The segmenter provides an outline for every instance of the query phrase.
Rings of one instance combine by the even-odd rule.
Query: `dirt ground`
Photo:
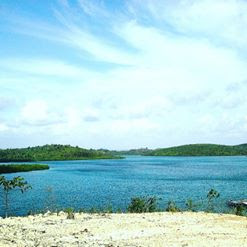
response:
[[[51,246],[55,247],[66,246],[103,246],[107,247],[124,246],[178,246],[185,247],[189,246],[202,247],[210,247],[217,246],[232,247],[236,246],[241,247],[247,246],[247,218],[232,215],[222,214],[192,213],[188,212],[180,213],[158,213],[136,214],[75,214],[75,219],[67,219],[67,215],[62,212],[58,215],[54,214],[49,214],[24,217],[16,217],[4,219],[0,219],[0,247],[9,246],[13,247],[16,246],[42,246],[46,247]]]

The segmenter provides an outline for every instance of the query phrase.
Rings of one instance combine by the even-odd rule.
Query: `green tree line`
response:
[[[23,162],[38,161],[61,160],[70,160],[91,159],[108,159],[119,158],[118,156],[114,156],[109,152],[100,150],[86,149],[78,147],[74,147],[69,145],[43,145],[45,146],[40,146],[24,148],[10,149],[0,149],[0,162]]]

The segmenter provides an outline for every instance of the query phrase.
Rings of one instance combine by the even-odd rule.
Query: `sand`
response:
[[[18,246],[42,246],[46,247],[51,246],[103,246],[107,247],[124,246],[179,246],[184,247],[191,246],[200,247],[227,246],[232,247],[236,246],[240,247],[247,246],[247,218],[225,214],[209,214],[201,212],[197,213],[183,212],[185,213],[158,213],[136,214],[75,214],[75,219],[66,219],[67,214],[61,212],[59,215],[53,214],[38,215],[25,217],[15,217],[4,219],[0,219],[0,247],[9,246],[13,247]]]

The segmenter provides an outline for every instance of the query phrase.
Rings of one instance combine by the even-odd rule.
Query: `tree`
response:
[[[16,189],[21,191],[21,193],[23,193],[27,190],[32,188],[24,179],[24,178],[19,176],[9,180],[4,177],[5,176],[0,176],[0,185],[3,189],[3,202],[5,211],[5,215],[6,219],[8,217],[9,203],[9,192]]]

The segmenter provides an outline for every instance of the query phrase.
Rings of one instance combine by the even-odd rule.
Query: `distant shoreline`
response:
[[[185,145],[166,148],[150,149],[146,148],[134,149],[129,150],[121,151],[102,149],[87,149],[81,148],[77,146],[75,147],[68,145],[63,145],[56,144],[52,145],[47,145],[34,147],[10,149],[0,149],[0,163],[15,162],[32,162],[55,161],[83,160],[118,159],[123,159],[125,155],[137,155],[159,157],[159,156],[176,157],[219,157],[226,156],[224,157],[241,156],[247,156],[247,144],[243,144],[230,146],[231,145],[205,144],[191,144]]]

